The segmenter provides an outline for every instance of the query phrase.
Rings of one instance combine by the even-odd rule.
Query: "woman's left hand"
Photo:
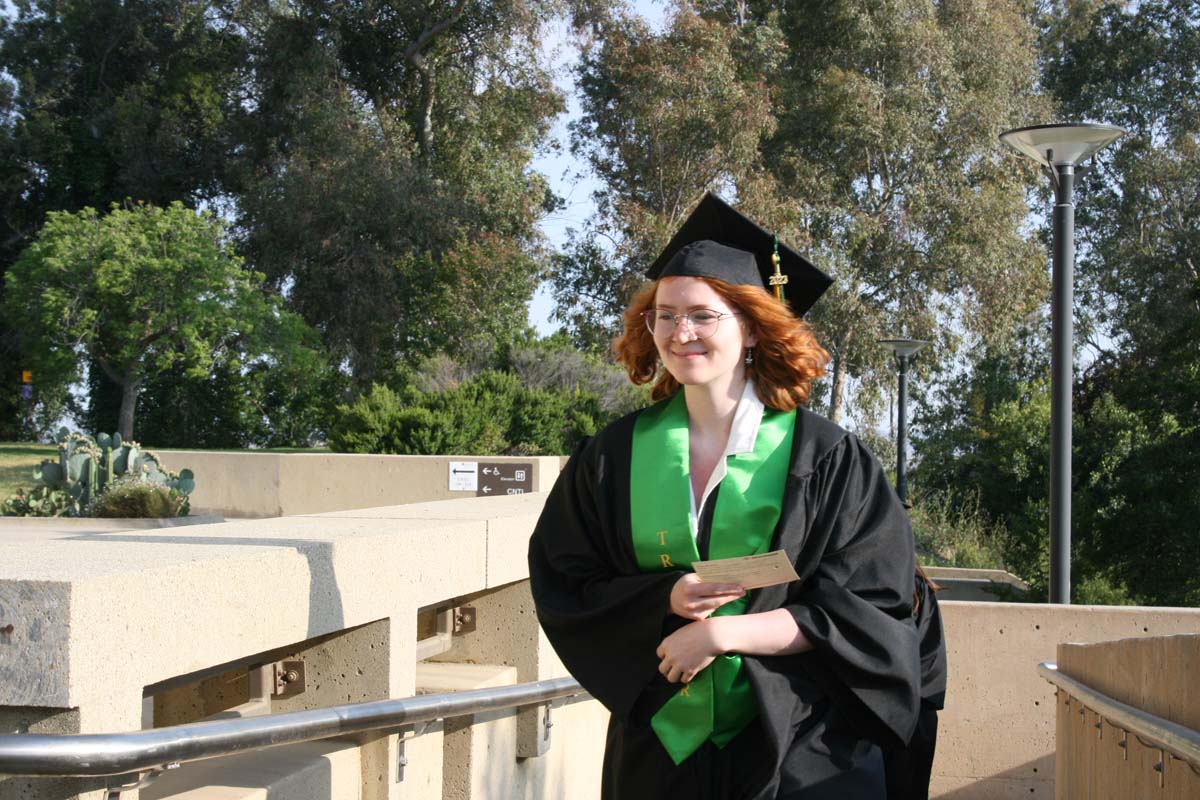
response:
[[[687,683],[725,651],[716,640],[722,618],[713,618],[693,622],[681,628],[662,640],[656,651],[656,655],[661,659],[659,670],[671,683]]]

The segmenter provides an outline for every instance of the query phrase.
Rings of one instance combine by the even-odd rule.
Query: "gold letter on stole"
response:
[[[667,532],[666,530],[661,530],[657,532],[657,534],[660,540],[660,545],[665,547],[665,539]]]
[[[670,568],[675,566],[670,560],[669,554],[660,554],[660,558],[662,562],[662,566],[665,568]]]

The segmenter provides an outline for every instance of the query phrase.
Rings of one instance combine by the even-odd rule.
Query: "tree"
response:
[[[593,351],[603,351],[615,330],[615,321],[642,280],[642,273],[707,188],[737,185],[752,169],[760,140],[773,127],[763,75],[743,75],[738,63],[736,32],[728,26],[702,18],[682,3],[664,34],[654,34],[637,15],[615,14],[605,19],[597,43],[585,51],[576,75],[582,95],[582,117],[572,125],[572,151],[586,161],[603,182],[595,197],[599,212],[595,222],[573,234],[566,254],[559,259],[553,274],[558,318],[565,322],[575,341]]]
[[[1036,93],[1036,29],[1021,3],[842,0],[838,2],[694,2],[683,3],[669,30],[659,37],[620,15],[607,25],[602,42],[580,68],[585,111],[573,142],[602,179],[600,224],[578,235],[555,280],[560,315],[581,331],[608,328],[651,256],[705,188],[722,188],[750,214],[834,275],[837,285],[810,314],[833,358],[828,409],[835,421],[842,415],[847,384],[856,384],[856,401],[870,420],[893,376],[877,337],[896,332],[939,340],[933,358],[951,361],[960,342],[1000,342],[1040,304],[1046,287],[1045,259],[1039,246],[1022,235],[1026,189],[1037,177],[1003,153],[995,134],[1043,107]],[[980,29],[988,29],[992,47],[978,47]]]
[[[1200,586],[1193,572],[1174,564],[1189,563],[1200,544],[1194,522],[1200,511],[1200,465],[1193,456],[1200,427],[1200,173],[1200,3],[1183,0],[1153,0],[1132,5],[1110,2],[1082,4],[1046,27],[1043,46],[1047,86],[1069,118],[1097,119],[1121,125],[1129,132],[1097,160],[1096,169],[1084,180],[1078,217],[1081,230],[1078,263],[1081,304],[1090,327],[1093,361],[1076,387],[1077,406],[1088,424],[1079,483],[1087,492],[1077,526],[1084,554],[1149,603],[1195,604]]]
[[[534,223],[552,201],[544,179],[528,170],[536,146],[563,103],[541,56],[539,35],[554,3],[474,0],[410,5],[301,3],[270,18],[253,54],[254,71],[248,91],[256,99],[252,121],[261,130],[254,168],[240,197],[238,223],[248,259],[288,295],[289,303],[319,331],[336,361],[348,367],[359,390],[382,378],[397,360],[412,363],[438,349],[460,352],[473,340],[519,336],[525,325],[525,308],[546,263]]]
[[[233,128],[246,107],[238,88],[245,59],[242,25],[234,7],[192,0],[118,2],[114,0],[18,0],[0,24],[0,206],[0,306],[4,306],[3,274],[29,244],[50,211],[104,208],[127,197],[162,205],[178,199],[192,205],[221,196],[232,164]],[[16,370],[0,373],[0,435],[9,436],[15,408],[6,408],[17,393]],[[14,322],[0,318],[0,363],[18,365],[20,351]],[[38,401],[60,406],[66,394],[60,385],[56,394],[37,376]]]
[[[833,3],[752,4],[751,26],[773,29],[785,49],[775,95],[779,126],[764,150],[763,162],[787,199],[780,223],[835,277],[835,287],[812,315],[832,356],[829,414],[840,418],[847,379],[857,381],[856,403],[868,405],[892,379],[890,366],[875,340],[882,334],[899,331],[938,342],[926,362],[952,359],[960,342],[1001,342],[1041,304],[1046,285],[1041,248],[1021,235],[1025,190],[1034,175],[1015,167],[995,137],[1001,129],[1036,116],[1041,107],[1036,94],[1036,31],[1021,3],[845,0]],[[980,30],[988,30],[988,48],[979,47]]]
[[[527,302],[547,262],[535,222],[554,202],[543,178],[529,170],[531,157],[563,104],[542,53],[544,23],[567,5],[556,0],[435,0],[419,4],[298,0],[283,3],[20,0],[0,33],[0,274],[29,245],[48,212],[100,208],[125,200],[212,208],[233,222],[237,250],[322,336],[334,368],[351,372],[359,389],[401,360],[413,361],[435,349],[462,350],[480,340],[521,335]],[[0,321],[0,360],[17,364],[15,321]],[[0,374],[0,416],[16,398],[18,373]],[[230,380],[244,380],[253,373],[243,364],[226,372]]]
[[[170,374],[202,377],[231,349],[265,352],[270,346],[266,333],[281,328],[291,332],[285,340],[296,348],[298,321],[260,288],[262,276],[247,270],[231,252],[224,226],[211,216],[174,203],[164,209],[149,205],[115,206],[104,216],[89,208],[76,213],[51,212],[43,229],[6,275],[7,315],[18,323],[25,349],[39,374],[63,383],[78,379],[81,359],[88,356],[122,391],[117,428],[124,438],[132,438],[137,399],[146,381]]]

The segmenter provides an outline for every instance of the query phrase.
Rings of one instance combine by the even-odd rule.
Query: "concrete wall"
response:
[[[1060,692],[1056,706],[1056,795],[1058,799],[1083,798],[1090,800],[1124,800],[1131,797],[1176,800],[1200,798],[1200,775],[1185,762],[1143,743],[1135,733],[1115,726],[1085,705],[1086,700]],[[1087,645],[1059,644],[1058,671],[1115,700],[1194,731],[1200,731],[1200,691],[1196,690],[1200,666],[1200,635],[1128,639]]]
[[[1116,639],[1200,632],[1200,609],[1185,609],[1017,604],[949,601],[941,604],[948,648],[949,678],[946,707],[941,716],[931,796],[954,800],[1050,800],[1054,797],[1055,709],[1054,687],[1039,677],[1035,667],[1043,661],[1055,662],[1058,642],[1096,642]]]
[[[525,548],[545,495],[460,500],[156,530],[99,531],[12,527],[5,530],[6,557],[0,561],[0,623],[14,626],[0,641],[0,724],[5,732],[87,733],[138,730],[143,724],[143,691],[194,676],[199,678],[298,652],[307,662],[309,691],[276,706],[283,710],[416,694],[416,609],[470,595],[487,608],[487,595],[525,577]],[[411,760],[403,784],[396,778],[397,739],[393,734],[361,750],[361,789],[363,798],[441,797],[409,790],[418,785],[440,786],[442,747],[430,736],[405,746]],[[483,624],[504,627],[521,650],[505,657],[528,681],[563,674],[530,614],[516,621],[489,614]],[[98,797],[103,781],[66,782],[0,777],[0,798]],[[551,785],[565,781],[562,746],[527,762],[528,784]],[[178,697],[168,718],[175,722],[213,710],[200,702],[192,713]],[[570,722],[554,730],[558,739],[572,739]]]
[[[457,665],[476,664],[523,682],[564,674],[536,624],[524,578],[526,543],[545,496],[523,495],[443,501],[156,530],[62,530],[36,526],[5,529],[6,557],[0,561],[0,626],[15,626],[0,638],[0,729],[4,732],[111,732],[141,728],[145,688],[161,687],[155,713],[175,723],[214,711],[209,694],[162,688],[187,676],[193,683],[261,661],[299,653],[309,665],[310,690],[278,708],[323,706],[382,697],[406,697],[435,684],[420,677],[415,655],[417,609],[445,602],[472,602],[480,625],[436,660]],[[1200,632],[1200,610],[1091,607],[948,602],[942,604],[949,648],[950,684],[939,740],[933,795],[954,800],[1052,797],[1054,772],[1054,690],[1036,675],[1037,662],[1054,660],[1056,644]],[[596,702],[557,708],[547,750],[543,715],[531,711],[491,715],[479,726],[448,725],[405,736],[405,779],[398,780],[398,736],[379,737],[348,756],[339,744],[241,757],[229,773],[245,784],[247,764],[261,763],[264,775],[286,783],[288,763],[320,776],[358,774],[358,785],[346,795],[372,799],[443,797],[444,792],[500,798],[596,798],[606,716]],[[96,797],[104,782],[61,782],[0,778],[0,798]],[[218,769],[217,763],[173,771],[180,795],[206,785],[192,770]],[[240,688],[215,705],[241,702]],[[428,467],[443,479],[445,463]],[[291,797],[282,787],[271,796]]]
[[[275,453],[155,450],[164,465],[171,470],[191,469],[196,474],[196,488],[191,497],[192,513],[247,518],[278,517],[387,506],[475,496],[475,490],[455,490],[450,487],[450,462],[525,464],[533,466],[530,492],[549,491],[560,470],[561,457],[402,456],[322,453]]]

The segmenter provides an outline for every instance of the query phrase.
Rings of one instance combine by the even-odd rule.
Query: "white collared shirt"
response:
[[[707,483],[699,504],[697,504],[691,481],[688,482],[690,503],[689,522],[693,539],[697,536],[699,513],[704,507],[712,492],[720,483],[727,474],[726,462],[729,456],[753,452],[765,407],[758,397],[751,381],[747,381],[737,406],[723,458],[718,461]]]

